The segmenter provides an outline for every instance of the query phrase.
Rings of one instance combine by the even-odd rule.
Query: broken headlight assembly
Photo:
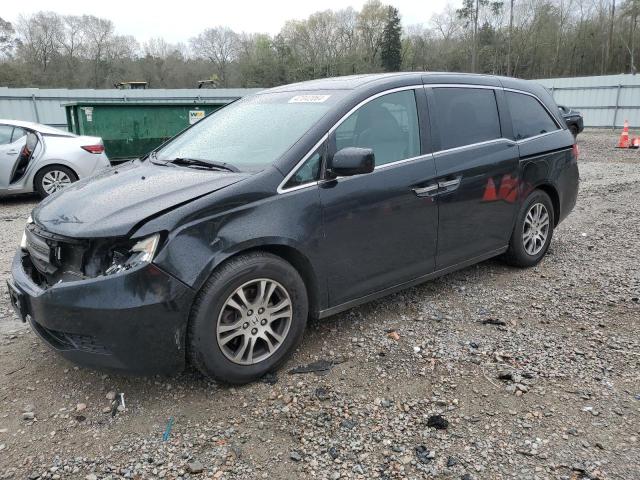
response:
[[[26,251],[27,249],[27,244],[26,225],[23,231],[23,232],[21,240],[20,245],[21,250]],[[31,215],[29,215],[26,222],[28,224],[34,223]]]
[[[114,250],[111,264],[104,272],[105,276],[125,271],[138,266],[149,263],[153,260],[160,241],[160,234],[158,233],[144,238],[136,242],[132,247],[127,250],[121,249]]]

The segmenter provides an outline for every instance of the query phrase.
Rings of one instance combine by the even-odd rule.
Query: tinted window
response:
[[[400,160],[420,156],[420,141],[417,111],[414,90],[407,90],[385,95],[371,101],[361,107],[345,120],[335,131],[336,143],[337,150],[348,147],[354,147],[371,148],[374,152],[376,165],[381,165]]]
[[[13,127],[5,125],[0,125],[0,145],[7,144],[11,143],[11,137],[12,135]]]
[[[490,89],[466,88],[434,88],[434,93],[436,108],[433,117],[438,124],[441,141],[441,149],[443,150],[500,138],[501,132],[498,111],[494,91]]]
[[[515,140],[523,139],[559,129],[550,115],[537,99],[529,95],[521,94],[513,92],[505,92],[512,119]]]
[[[307,160],[296,172],[285,185],[284,188],[289,188],[317,181],[319,177],[322,157],[321,153],[323,146],[321,149],[310,156]]]

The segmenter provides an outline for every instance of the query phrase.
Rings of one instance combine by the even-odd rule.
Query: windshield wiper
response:
[[[239,172],[240,170],[236,167],[227,163],[223,162],[219,162],[210,160],[202,160],[196,159],[179,157],[168,161],[165,163],[169,163],[179,165],[199,167],[205,168],[214,169],[224,170],[232,172]]]

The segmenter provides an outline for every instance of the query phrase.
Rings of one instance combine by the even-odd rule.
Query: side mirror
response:
[[[375,158],[373,150],[369,148],[348,147],[340,150],[333,155],[328,170],[335,176],[349,176],[370,173],[374,170],[375,164]]]

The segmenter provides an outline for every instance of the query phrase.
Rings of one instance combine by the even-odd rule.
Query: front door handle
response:
[[[438,182],[438,187],[442,189],[454,187],[457,187],[460,183],[461,179],[459,178],[458,178],[450,180]]]
[[[413,188],[414,193],[418,196],[420,197],[424,196],[428,196],[433,193],[434,193],[439,189],[439,185],[437,184],[433,184],[423,187],[419,187]]]
[[[15,155],[19,153],[16,149],[16,151],[10,150],[12,151],[7,151],[6,154],[9,155]]]

